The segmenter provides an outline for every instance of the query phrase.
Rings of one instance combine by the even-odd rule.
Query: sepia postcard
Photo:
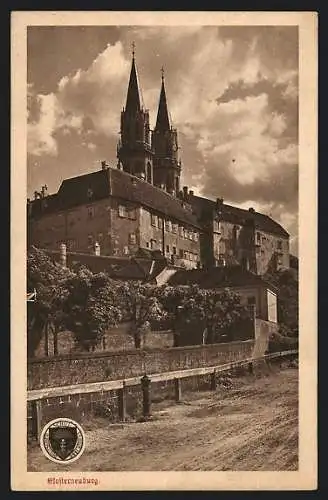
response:
[[[11,489],[17,491],[213,490],[317,490],[317,92],[318,85],[317,16],[315,12],[210,12],[18,11],[11,14],[11,368]]]

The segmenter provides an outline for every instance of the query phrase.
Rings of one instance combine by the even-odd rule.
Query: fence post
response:
[[[42,430],[42,401],[40,400],[36,400],[35,403],[35,407],[36,427],[36,432],[37,440],[40,441],[41,434]]]
[[[175,397],[175,401],[177,402],[181,401],[181,379],[176,378],[175,380],[174,378],[174,385]]]
[[[147,418],[151,415],[151,404],[150,389],[151,381],[149,377],[145,374],[141,379],[141,385],[143,397],[143,416]]]
[[[217,383],[216,370],[214,369],[215,370],[211,373],[210,380],[210,390],[211,390],[215,391],[217,387]]]
[[[120,420],[124,422],[126,419],[126,401],[127,393],[126,388],[125,381],[123,381],[123,387],[119,389],[118,390],[118,394],[119,412],[119,416]]]

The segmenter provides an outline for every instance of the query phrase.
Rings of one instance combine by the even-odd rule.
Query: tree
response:
[[[104,334],[109,328],[117,325],[122,320],[122,304],[121,299],[118,293],[119,288],[116,282],[109,278],[108,274],[102,273],[94,274],[84,266],[80,266],[68,281],[67,285],[68,289],[68,296],[65,304],[66,322],[67,327],[74,333],[77,342],[84,350],[94,350],[96,346],[103,338]]]
[[[45,252],[34,247],[28,252],[27,265],[27,286],[28,290],[36,289],[37,293],[37,300],[34,302],[28,302],[27,311],[27,340],[28,356],[33,356],[43,334],[45,335],[45,355],[48,355],[48,336],[51,329],[54,333],[54,350],[57,355],[57,333],[61,326],[65,323],[64,304],[68,296],[67,282],[72,273],[67,269],[51,261]]]
[[[117,292],[120,299],[122,310],[122,317],[126,320],[131,321],[131,332],[134,338],[135,347],[140,349],[142,336],[147,334],[151,329],[151,322],[159,320],[165,316],[165,312],[161,304],[156,295],[156,287],[149,285],[143,285],[139,283],[130,282],[128,283],[124,283],[119,286]]]
[[[298,282],[292,270],[280,270],[265,276],[266,280],[270,282],[278,288],[278,321],[281,325],[281,332],[286,335],[294,336],[298,336]]]
[[[173,330],[177,333],[185,328],[197,328],[202,330],[202,336],[205,343],[212,343],[222,341],[223,335],[232,335],[234,326],[236,326],[238,322],[250,317],[250,312],[248,308],[240,305],[240,296],[228,289],[224,290],[212,290],[200,289],[197,285],[187,286],[171,287],[165,286],[158,289],[157,294],[159,299],[168,315],[172,317]]]

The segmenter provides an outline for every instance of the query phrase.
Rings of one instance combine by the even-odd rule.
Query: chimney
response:
[[[63,242],[60,246],[60,265],[63,267],[67,267],[67,259],[66,248],[66,244],[64,243]]]
[[[102,160],[101,163],[101,168],[102,170],[106,170],[108,167],[106,160]]]
[[[94,253],[96,256],[100,256],[100,246],[98,242],[95,242],[94,247]]]
[[[184,186],[183,189],[183,199],[186,200],[188,196],[188,186]]]
[[[255,213],[255,209],[252,207],[251,206],[248,210],[249,212],[254,213]]]
[[[216,201],[216,205],[219,207],[223,205],[224,199],[222,198],[217,198]]]
[[[193,190],[189,190],[189,195],[190,197],[194,196],[194,191]]]
[[[41,198],[43,198],[47,196],[47,185],[43,185],[41,188]]]

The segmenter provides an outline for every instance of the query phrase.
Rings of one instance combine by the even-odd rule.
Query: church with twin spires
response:
[[[283,227],[267,215],[257,212],[251,207],[247,210],[226,204],[222,198],[212,200],[197,196],[185,185],[181,190],[180,181],[182,166],[179,156],[178,133],[172,125],[167,101],[163,68],[155,129],[150,128],[149,110],[145,108],[139,82],[134,48],[125,106],[121,111],[120,137],[117,147],[117,166],[110,166],[104,160],[99,170],[63,180],[57,193],[48,194],[45,186],[34,194],[34,200],[27,203],[28,223],[28,244],[51,251],[56,251],[64,243],[68,252],[76,254],[94,254],[113,258],[124,257],[132,258],[142,255],[159,255],[171,265],[188,269],[220,266],[239,265],[256,274],[262,275],[269,271],[289,267],[289,236]]]
[[[145,109],[139,84],[134,53],[133,51],[132,64],[125,108],[121,111],[121,136],[117,150],[119,165],[124,171],[136,176],[164,190],[174,196],[178,196],[180,189],[181,162],[178,158],[178,142],[177,131],[171,125],[168,111],[163,69],[160,95],[156,123],[154,130],[150,130],[149,110]]]

